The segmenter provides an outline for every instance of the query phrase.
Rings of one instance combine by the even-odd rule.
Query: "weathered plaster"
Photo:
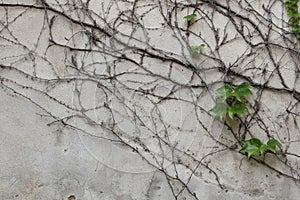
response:
[[[281,1],[227,1],[196,1],[203,2],[196,6],[194,1],[140,1],[57,0],[23,1],[0,1],[0,137],[0,200],[65,200],[72,195],[81,200],[161,200],[178,199],[183,200],[202,199],[243,200],[252,199],[297,200],[300,194],[299,183],[299,101],[300,97],[299,70],[299,47],[287,24],[287,16]],[[209,111],[214,105],[214,90],[225,82],[235,85],[244,82],[254,85],[253,97],[249,97],[250,113],[241,120],[223,122],[212,117]],[[281,141],[283,146],[278,155],[270,154],[249,160],[239,152],[244,137],[258,137],[265,142],[270,136]],[[206,44],[201,55],[191,56],[189,50],[191,45]],[[193,12],[195,7],[198,16],[194,24],[189,25],[182,17]]]

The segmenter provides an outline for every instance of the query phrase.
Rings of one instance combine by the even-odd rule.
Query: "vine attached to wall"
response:
[[[216,94],[217,100],[222,100],[216,104],[215,107],[210,110],[214,116],[220,119],[224,119],[228,116],[232,121],[236,116],[243,117],[248,110],[245,97],[248,96],[252,96],[253,94],[251,90],[252,86],[248,84],[241,84],[234,88],[227,84],[216,90]],[[239,151],[246,154],[249,160],[253,155],[264,155],[268,152],[276,153],[276,147],[282,147],[282,145],[279,141],[275,139],[271,139],[264,145],[259,138],[252,138],[251,139],[242,141],[243,145],[242,149]],[[299,21],[298,4],[297,6],[298,0],[290,0],[284,4],[288,9],[288,14],[292,17],[289,19],[289,23],[292,27],[292,30],[300,43],[300,32]],[[205,46],[205,43],[197,46],[191,46],[190,51],[192,55],[200,54],[202,50]],[[189,23],[194,21],[197,16],[195,13],[183,17]]]
[[[298,5],[299,0],[289,0],[284,3],[284,4],[287,9],[287,12],[289,16],[288,24],[291,26],[292,30],[292,31],[295,35],[299,43],[300,41],[300,27],[299,22],[300,18],[298,10]]]
[[[222,100],[216,104],[215,107],[210,110],[214,116],[221,119],[225,119],[227,116],[231,119],[234,119],[236,116],[243,117],[248,110],[245,97],[253,95],[251,90],[252,86],[248,84],[241,84],[234,88],[227,84],[216,90],[217,99]],[[260,139],[256,138],[250,138],[252,139],[242,141],[244,145],[240,151],[242,153],[246,153],[249,160],[253,155],[265,155],[266,152],[270,151],[276,154],[276,147],[282,147],[282,145],[279,141],[275,139],[271,139],[265,144],[262,143]]]
[[[250,89],[252,88],[250,85],[246,84],[241,84],[234,88],[233,88],[229,85],[225,85],[216,90],[216,94],[218,99],[221,99],[221,102],[217,103],[216,105],[211,111],[214,116],[219,118],[222,119],[226,117],[228,115],[231,119],[235,119],[233,118],[238,115],[238,116],[243,117],[244,115],[248,110],[244,97],[252,95],[252,93]]]
[[[279,141],[275,139],[271,139],[265,144],[262,143],[260,139],[256,138],[254,138],[247,140],[243,141],[244,146],[243,147],[240,151],[242,153],[247,153],[248,160],[249,159],[250,159],[252,155],[259,155],[257,154],[263,155],[267,152],[270,151],[274,153],[276,153],[276,147],[282,147],[282,145]]]
[[[260,160],[256,164],[262,165],[269,169],[271,174],[285,177],[284,181],[294,192],[300,181],[299,167],[300,116],[299,63],[299,49],[294,49],[295,41],[290,40],[290,36],[294,35],[300,43],[300,30],[297,0],[271,1],[262,1],[260,5],[249,1],[144,1],[133,0],[99,1],[72,0],[68,3],[45,0],[32,4],[15,0],[6,3],[2,2],[1,37],[3,52],[0,56],[1,62],[0,84],[3,91],[10,91],[37,106],[44,118],[62,134],[65,130],[76,131],[95,144],[98,140],[125,151],[132,151],[167,180],[162,183],[175,199],[203,199],[201,192],[193,183],[197,180],[204,179],[207,183],[218,184],[221,189],[238,188],[246,192],[266,189],[262,180],[255,186],[239,179],[260,178],[261,173],[249,174],[247,170],[252,167],[239,168],[240,173],[231,173],[230,181],[226,181],[229,169],[236,170],[236,166],[228,159],[220,162],[224,152],[229,151],[245,155],[252,160],[269,153],[276,153],[271,160]],[[208,122],[212,115],[225,120],[224,135],[213,134]],[[224,80],[229,82],[217,91],[217,105],[209,113],[206,101],[212,101],[210,88]],[[287,11],[290,24],[277,23]],[[29,26],[32,15],[36,17],[34,27]],[[290,30],[290,35],[280,34],[286,32],[286,25]],[[255,99],[251,91],[252,86],[256,88]],[[73,101],[69,101],[69,94],[72,88]],[[285,146],[279,153],[280,141]],[[203,141],[203,148],[199,149],[199,140]],[[248,84],[232,85],[236,82],[243,82]],[[191,139],[195,139],[190,146],[186,146]],[[273,177],[269,176],[265,181],[273,181]],[[270,186],[276,190],[281,184]],[[185,54],[193,56],[198,59],[193,60]],[[90,98],[94,91],[97,98]],[[132,169],[137,169],[137,162]],[[238,161],[234,155],[233,161]],[[234,123],[238,126],[230,127]],[[165,167],[170,163],[172,167]],[[165,112],[165,108],[171,109]]]

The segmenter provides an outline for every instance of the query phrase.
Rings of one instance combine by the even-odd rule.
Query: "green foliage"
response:
[[[229,85],[226,84],[216,90],[216,96],[222,100],[222,102],[217,104],[214,108],[210,110],[214,116],[219,118],[222,119],[226,117],[226,113],[232,119],[237,115],[241,117],[245,116],[244,115],[248,110],[247,106],[246,105],[243,101],[245,96],[249,96],[252,95],[251,89],[253,87],[247,84],[241,84],[239,85],[234,89]]]
[[[278,141],[274,139],[272,139],[267,142],[268,150],[273,151],[271,152],[276,153],[276,146],[281,147],[282,147],[282,144]]]
[[[235,115],[239,115],[241,117],[245,116],[244,115],[248,110],[248,109],[244,103],[240,102],[235,102],[234,104],[227,109],[228,114],[231,119],[233,119]]]
[[[249,90],[253,87],[247,84],[240,84],[242,85],[238,85],[233,93],[233,97],[234,95],[238,101],[242,102],[242,98],[245,96],[251,96],[252,94],[251,90]]]
[[[276,146],[281,147],[282,147],[282,144],[278,141],[275,139],[271,139],[266,143],[268,144],[264,144],[257,138],[253,138],[248,140],[243,141],[244,147],[239,151],[243,153],[247,153],[248,160],[249,159],[250,159],[252,155],[258,155],[256,154],[264,155],[268,150],[274,152],[272,153],[276,153]]]
[[[248,109],[244,101],[246,96],[250,96],[254,94],[251,92],[252,86],[248,84],[241,84],[233,88],[227,84],[216,90],[216,97],[222,100],[222,101],[216,104],[215,107],[210,110],[212,112],[213,116],[217,117],[221,119],[225,118],[227,114],[232,120],[236,116],[243,117],[248,110]],[[243,146],[240,152],[247,154],[248,160],[254,155],[264,155],[267,151],[271,152],[276,153],[276,147],[282,147],[281,143],[275,139],[270,139],[265,145],[257,138],[253,138],[248,140],[243,141]]]
[[[299,0],[287,0],[284,4],[287,9],[287,12],[289,16],[288,24],[291,26],[292,31],[295,35],[299,43],[300,41],[300,28],[299,23],[300,17],[298,11],[298,6],[297,4]]]
[[[185,19],[189,22],[195,19],[197,15],[194,13],[193,14],[185,16],[184,19]]]
[[[232,95],[233,91],[234,90],[230,87],[232,86],[226,85],[223,86],[216,90],[216,93],[217,97],[221,97],[223,100],[224,101]]]
[[[202,50],[205,46],[204,44],[200,44],[202,45],[195,46],[191,46],[191,50],[190,48],[191,54],[200,54]]]
[[[227,110],[228,109],[226,104],[224,103],[217,103],[215,107],[214,108],[210,110],[216,118],[217,117],[218,117],[222,119],[226,116]]]

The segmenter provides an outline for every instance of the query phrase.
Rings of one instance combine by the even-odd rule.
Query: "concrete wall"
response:
[[[227,200],[255,199],[299,200],[300,111],[299,46],[287,23],[286,9],[281,1],[231,1],[115,0],[111,1],[105,0],[1,0],[0,5],[0,157],[0,199],[7,200],[57,200],[117,200],[222,199]],[[247,83],[253,86],[253,96],[246,99],[250,111],[242,118],[221,120],[214,118],[209,110],[215,105],[215,90],[225,83],[235,86],[241,83]],[[272,137],[284,144],[277,154],[268,153],[264,156],[255,156],[249,160],[240,152],[242,140],[256,137],[265,142]],[[202,44],[206,44],[200,55],[191,55],[190,47]],[[188,22],[182,17],[194,13],[198,14],[194,21]]]

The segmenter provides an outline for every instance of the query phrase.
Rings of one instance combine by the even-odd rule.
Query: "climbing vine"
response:
[[[283,183],[294,191],[300,191],[299,154],[300,128],[299,51],[298,44],[287,34],[286,25],[290,24],[295,35],[299,41],[299,19],[297,3],[291,0],[286,2],[274,0],[258,1],[237,0],[223,1],[123,0],[106,1],[78,0],[54,1],[47,0],[25,1],[1,1],[0,37],[1,41],[0,68],[0,80],[1,90],[14,97],[31,103],[39,109],[37,113],[47,125],[60,134],[69,131],[81,137],[83,145],[76,145],[87,149],[99,164],[120,172],[143,173],[149,169],[163,180],[157,180],[154,175],[148,180],[149,188],[141,199],[154,199],[158,182],[163,185],[163,192],[173,197],[167,199],[203,199],[202,185],[216,191],[216,184],[221,191],[214,192],[212,199],[220,199],[229,190],[237,190],[246,195],[256,195],[258,191],[280,192],[284,200],[290,191],[276,191]],[[243,180],[261,180],[261,174],[266,174],[265,180],[273,183],[272,187],[268,187],[263,182],[252,185]],[[88,179],[91,175],[82,173],[79,177],[89,177],[81,185],[96,185]],[[240,153],[246,153],[251,160],[245,164]],[[111,191],[102,194],[110,193],[116,200],[122,198]],[[126,165],[115,162],[126,157]],[[289,22],[283,19],[288,8]],[[257,159],[261,154],[273,159]],[[132,153],[141,160],[134,157],[130,160]],[[283,181],[273,181],[279,177]],[[102,198],[112,199],[111,195]],[[61,180],[61,176],[54,179]]]
[[[248,110],[247,106],[246,106],[244,97],[252,95],[251,89],[250,91],[251,86],[247,84],[240,84],[234,89],[230,86],[229,85],[225,85],[220,88],[216,90],[217,97],[221,99],[223,101],[218,103],[217,104],[211,111],[215,117],[221,118],[221,119],[225,118],[227,114],[232,120],[236,114],[237,115],[241,117],[245,116],[244,115]]]
[[[240,151],[240,152],[247,153],[247,155],[249,159],[254,155],[261,154],[259,155],[263,155],[268,151],[272,151],[270,152],[276,153],[276,147],[282,147],[282,144],[278,141],[275,139],[271,139],[265,144],[264,144],[257,138],[253,138],[248,140],[243,141],[244,146]]]
[[[298,4],[299,0],[289,0],[284,3],[284,4],[287,9],[287,12],[290,18],[289,17],[288,23],[291,27],[292,31],[295,35],[299,43],[300,41],[300,28],[299,21],[300,23],[300,18],[298,10]]]

